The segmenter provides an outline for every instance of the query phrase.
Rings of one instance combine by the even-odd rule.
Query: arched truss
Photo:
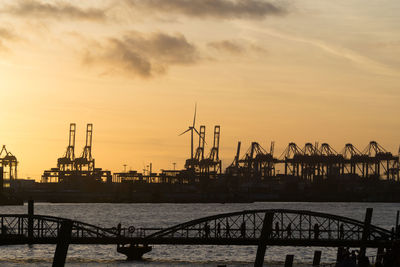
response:
[[[45,243],[55,243],[59,233],[62,222],[70,219],[67,219],[58,217],[37,215],[30,216],[26,214],[8,214],[4,215],[0,215],[0,244],[6,244]],[[109,243],[109,240],[115,240],[118,236],[117,229],[106,229],[89,224],[77,221],[72,221],[73,223],[71,239],[71,243],[97,243],[101,240],[106,243]]]
[[[165,229],[144,237],[151,243],[162,243],[161,240],[176,240],[174,241],[185,243],[185,238],[189,243],[198,244],[206,243],[215,244],[235,244],[239,245],[254,244],[258,244],[266,214],[273,214],[272,226],[268,239],[268,243],[274,245],[330,245],[335,246],[339,244],[355,245],[361,243],[364,227],[364,222],[340,216],[323,213],[301,210],[273,209],[269,210],[252,210],[216,215],[194,220]],[[385,229],[371,225],[368,232],[367,241],[371,244],[377,244],[380,242],[385,242],[391,240],[391,232]]]

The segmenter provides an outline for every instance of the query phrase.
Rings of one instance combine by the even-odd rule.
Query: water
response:
[[[121,222],[123,227],[133,225],[137,227],[167,227],[190,220],[216,214],[253,209],[299,209],[316,211],[335,214],[363,221],[366,208],[370,207],[374,209],[372,224],[389,229],[395,224],[396,211],[400,209],[400,203],[293,203],[271,202],[273,203],[203,204],[61,204],[35,203],[35,214],[49,215],[67,218],[105,227],[114,227]],[[144,255],[145,260],[141,262],[126,262],[124,256],[116,252],[116,246],[95,245],[71,245],[68,252],[67,266],[124,266],[144,266],[148,267],[157,266],[216,266],[221,263],[230,266],[252,266],[256,253],[256,247],[248,246],[154,246],[152,251]],[[26,246],[5,246],[0,249],[0,266],[51,266],[55,245],[38,245]],[[284,260],[286,254],[294,254],[296,266],[309,266],[312,259],[314,250],[322,250],[322,262],[329,263],[334,262],[336,257],[336,248],[268,247],[266,253],[265,262],[272,266],[279,266]],[[23,206],[0,206],[0,213],[27,213],[27,205]],[[375,250],[368,250],[366,254],[375,255]]]

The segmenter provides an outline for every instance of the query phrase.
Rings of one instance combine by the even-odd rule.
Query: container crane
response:
[[[95,161],[92,157],[92,142],[93,128],[93,124],[89,123],[88,125],[87,123],[86,138],[86,142],[85,146],[81,155],[81,157],[75,159],[75,163],[76,169],[80,171],[84,170],[89,171],[93,171],[95,167]]]
[[[220,175],[222,170],[221,161],[219,158],[220,133],[220,127],[221,126],[217,125],[214,128],[214,133],[213,146],[208,157],[201,161],[200,165],[203,173],[207,173],[210,177],[211,178],[216,178],[216,177],[219,173]]]
[[[59,158],[57,161],[57,166],[61,171],[74,170],[75,166],[74,167],[75,155],[75,144],[76,124],[74,123],[70,123],[69,136],[69,141],[67,149],[65,153],[64,157]]]

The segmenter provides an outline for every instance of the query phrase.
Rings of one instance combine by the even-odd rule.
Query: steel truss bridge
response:
[[[69,244],[117,244],[118,247],[128,245],[132,247],[158,244],[187,245],[254,245],[265,252],[266,246],[293,246],[356,247],[387,248],[391,246],[395,238],[391,231],[370,224],[372,213],[372,208],[366,215],[366,221],[360,221],[345,217],[324,213],[301,210],[272,209],[264,210],[249,210],[210,216],[194,220],[163,229],[126,227],[104,228],[82,222],[56,217],[39,215],[19,214],[6,214],[0,215],[1,223],[0,245],[43,244],[57,244],[63,223],[67,221],[72,223],[72,230],[70,234]]]

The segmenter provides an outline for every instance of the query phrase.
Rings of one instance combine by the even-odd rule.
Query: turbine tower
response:
[[[200,134],[195,127],[196,116],[197,108],[197,102],[195,105],[194,117],[192,126],[189,126],[188,129],[183,132],[178,136],[180,136],[190,131],[191,133],[191,155],[190,159],[193,160],[193,131],[195,131],[200,137]]]

